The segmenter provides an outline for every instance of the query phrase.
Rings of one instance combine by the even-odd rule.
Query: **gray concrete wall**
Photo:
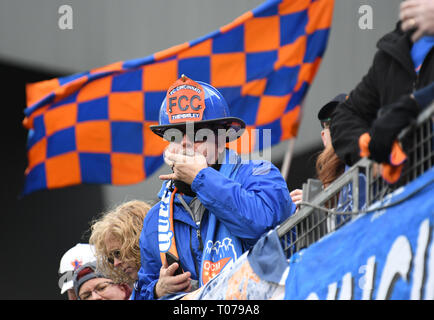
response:
[[[239,15],[263,2],[262,0],[128,0],[31,0],[0,0],[0,57],[34,65],[67,72],[78,72],[105,65],[116,61],[132,59],[145,56],[183,42],[192,40],[213,31],[221,26],[230,22]],[[61,30],[58,25],[59,15],[58,8],[65,4],[71,6],[73,14],[73,30]]]
[[[145,56],[179,43],[192,40],[211,32],[261,3],[261,0],[160,0],[156,1],[132,0],[79,0],[69,1],[47,0],[0,0],[0,58],[60,72],[75,73],[121,60],[127,60]],[[393,29],[398,18],[398,7],[401,0],[336,0],[332,27],[328,48],[318,74],[306,98],[302,123],[295,146],[295,154],[311,149],[319,144],[320,127],[316,119],[316,115],[320,107],[337,93],[350,91],[367,71],[373,57],[377,40],[384,34]],[[134,198],[152,198],[160,185],[157,174],[136,186],[118,187],[111,186],[103,187],[107,206],[111,206],[122,201]],[[58,26],[59,15],[58,10],[61,4],[69,4],[73,10],[73,30],[61,30]],[[372,8],[373,28],[366,30],[359,29],[359,20],[362,15],[358,9],[365,4]],[[272,149],[273,159],[281,159],[287,146],[286,141]],[[163,167],[160,172],[168,170]]]

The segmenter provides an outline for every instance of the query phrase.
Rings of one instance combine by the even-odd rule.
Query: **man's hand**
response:
[[[191,185],[196,176],[199,172],[201,170],[208,167],[208,164],[206,159],[202,154],[196,153],[189,155],[180,154],[171,152],[170,150],[166,150],[164,154],[164,159],[167,164],[172,167],[173,173],[159,176],[160,180],[179,180]]]
[[[172,264],[173,265],[167,266],[167,262],[160,268],[160,274],[159,279],[156,285],[155,290],[156,298],[159,298],[168,294],[179,292],[188,292],[192,290],[191,281],[191,273],[187,271],[182,274],[173,277],[173,275],[179,266],[177,262]]]
[[[402,23],[401,26],[402,30],[405,31],[416,29],[412,36],[412,41],[415,42],[425,35],[434,35],[434,0],[406,0],[401,3],[400,8],[400,19]]]
[[[302,201],[302,197],[303,193],[301,189],[296,189],[290,192],[290,196],[292,201],[296,206],[296,213],[300,208],[300,204]]]
[[[290,196],[292,200],[292,202],[298,206],[302,200],[302,195],[303,193],[301,189],[296,189],[290,192]]]

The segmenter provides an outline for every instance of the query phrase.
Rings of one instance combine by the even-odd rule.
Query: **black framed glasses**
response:
[[[114,282],[110,281],[106,281],[96,285],[93,289],[93,290],[86,291],[79,295],[80,300],[88,300],[92,297],[92,293],[94,292],[98,294],[100,296],[104,296],[104,295],[108,288],[115,284]]]
[[[120,250],[115,250],[111,252],[110,252],[109,256],[108,254],[107,260],[110,264],[114,265],[114,259],[116,258],[117,260],[121,260],[121,254]]]

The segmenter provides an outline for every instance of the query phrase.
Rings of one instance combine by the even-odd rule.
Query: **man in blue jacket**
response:
[[[160,109],[159,125],[151,127],[152,131],[170,142],[164,154],[165,161],[172,169],[173,173],[160,176],[164,182],[159,194],[161,200],[148,213],[145,219],[140,239],[141,265],[138,275],[136,299],[157,299],[171,293],[191,291],[206,283],[213,277],[232,264],[241,254],[247,250],[268,230],[274,228],[294,213],[296,208],[290,198],[286,183],[277,168],[268,161],[242,161],[236,153],[225,148],[226,142],[237,139],[244,130],[245,124],[241,119],[229,116],[229,109],[223,96],[211,85],[182,76],[169,89]]]

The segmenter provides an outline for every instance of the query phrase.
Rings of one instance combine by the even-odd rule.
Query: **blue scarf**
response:
[[[421,67],[427,55],[434,45],[434,36],[424,36],[415,43],[413,45],[411,50],[411,54],[412,58],[415,68],[416,73],[419,73]]]

